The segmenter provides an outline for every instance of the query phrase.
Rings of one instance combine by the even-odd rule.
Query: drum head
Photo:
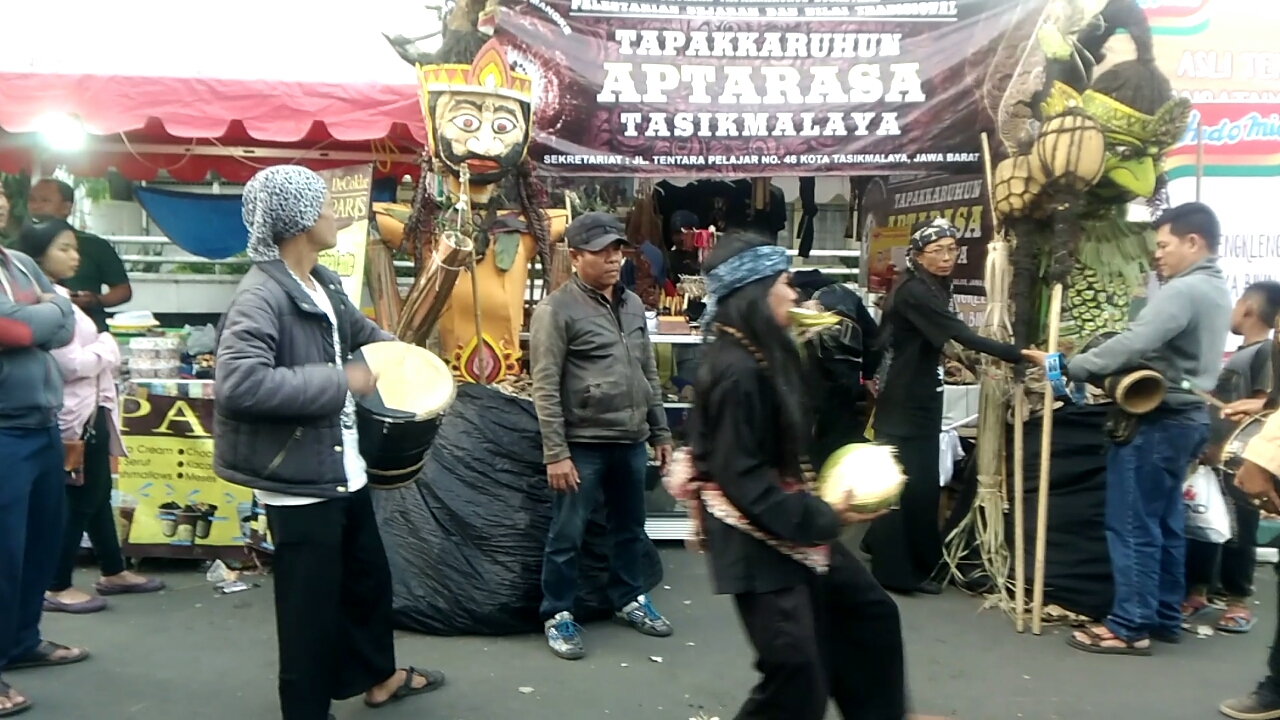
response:
[[[386,341],[365,345],[353,355],[368,365],[377,379],[375,393],[358,399],[359,404],[375,415],[389,419],[412,420],[428,419],[440,415],[453,402],[456,392],[455,381],[446,364],[434,354],[422,347],[396,341]]]

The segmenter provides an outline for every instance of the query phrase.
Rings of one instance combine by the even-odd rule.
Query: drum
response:
[[[438,431],[442,418],[456,396],[455,380],[444,362],[425,348],[396,341],[386,341],[363,346],[353,357],[366,363],[377,378],[375,392],[355,400],[360,450],[367,464],[369,485],[376,487],[396,486],[412,480],[424,462],[424,457]]]
[[[1224,470],[1233,473],[1237,472],[1243,463],[1243,454],[1249,442],[1260,433],[1267,419],[1274,411],[1264,411],[1257,416],[1246,419],[1234,430],[1223,445],[1218,465]]]

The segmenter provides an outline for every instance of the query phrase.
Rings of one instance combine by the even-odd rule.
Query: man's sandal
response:
[[[15,703],[12,699],[13,689],[6,683],[0,679],[0,697],[10,703],[9,707],[4,708],[0,708],[0,718],[10,717],[15,716],[29,710],[32,706],[30,700],[24,697],[21,702]]]
[[[1103,625],[1095,625],[1074,629],[1067,641],[1071,647],[1089,653],[1104,655],[1148,656],[1152,654],[1150,637],[1130,642],[1117,637]],[[1120,643],[1118,644],[1103,644],[1105,643]]]
[[[1257,622],[1257,618],[1245,607],[1233,606],[1228,608],[1218,621],[1215,628],[1220,632],[1231,634],[1244,634],[1249,632]]]
[[[49,641],[43,641],[36,649],[5,666],[4,671],[48,667],[73,664],[83,661],[89,657],[89,651],[82,648],[73,648]],[[68,650],[70,653],[57,658],[58,653],[66,653]]]
[[[380,702],[372,702],[366,698],[364,704],[370,708],[381,708],[395,701],[410,697],[435,691],[445,684],[445,676],[442,672],[430,670],[418,670],[411,666],[405,669],[405,678],[403,682],[387,699]],[[415,677],[423,677],[427,683],[421,687],[413,687]]]

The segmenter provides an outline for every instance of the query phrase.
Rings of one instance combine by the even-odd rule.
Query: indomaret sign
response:
[[[982,102],[992,58],[1010,30],[1039,16],[1045,0],[959,0],[948,2],[824,2],[820,0],[681,0],[670,2],[627,2],[620,0],[505,0],[498,26],[515,64],[533,76],[537,90],[533,159],[548,171],[582,175],[724,174],[729,175],[839,174],[899,170],[972,170],[977,167],[979,130],[993,123]]]

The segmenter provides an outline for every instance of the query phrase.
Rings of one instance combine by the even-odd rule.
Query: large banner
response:
[[[875,2],[852,0],[660,0],[652,3],[621,0],[504,0],[498,26],[510,44],[512,62],[532,76],[537,92],[531,158],[549,172],[568,175],[690,175],[765,176],[869,173],[903,169],[979,171],[979,131],[993,124],[980,96],[998,46],[1042,12],[1045,0],[957,0],[937,2]]]
[[[329,197],[337,221],[338,243],[336,247],[320,254],[319,262],[340,276],[345,293],[357,307],[363,306],[363,288],[373,169],[372,164],[317,171],[329,187]]]
[[[242,556],[254,514],[252,491],[224,482],[215,476],[212,465],[213,453],[212,425],[214,402],[211,398],[167,396],[151,393],[145,385],[133,387],[120,401],[122,434],[128,457],[120,459],[118,477],[118,519],[126,556],[194,557]]]
[[[953,295],[958,313],[972,327],[981,327],[986,304],[984,280],[986,249],[992,233],[991,220],[983,178],[979,175],[933,175],[929,176],[891,176],[873,179],[863,195],[860,215],[863,220],[861,239],[864,255],[867,259],[868,287],[873,292],[888,292],[905,266],[911,227],[917,222],[940,216],[953,223],[959,232],[958,244],[960,252],[952,276]]]

